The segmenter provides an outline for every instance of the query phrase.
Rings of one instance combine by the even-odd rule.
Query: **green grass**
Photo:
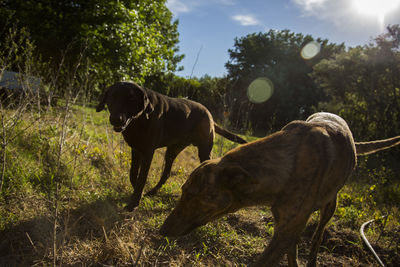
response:
[[[54,243],[53,232],[55,213],[57,207],[56,256],[57,265],[68,266],[104,265],[119,266],[131,266],[139,258],[139,266],[244,266],[252,262],[263,250],[273,235],[273,218],[267,207],[255,207],[241,210],[199,228],[188,235],[177,239],[167,239],[158,234],[158,229],[176,204],[180,196],[180,188],[191,172],[199,163],[195,147],[188,147],[180,154],[174,164],[171,177],[157,195],[143,198],[139,207],[133,212],[126,212],[123,208],[132,191],[128,176],[130,164],[130,150],[119,134],[114,133],[109,125],[107,112],[96,113],[93,108],[73,106],[63,129],[63,108],[59,107],[39,116],[34,112],[26,113],[15,130],[18,135],[7,147],[6,174],[0,200],[0,266],[45,266],[52,265],[54,257],[53,247]],[[373,258],[363,246],[357,233],[361,223],[373,218],[377,218],[386,213],[390,215],[387,221],[380,220],[367,230],[367,234],[388,266],[399,265],[399,218],[398,201],[400,194],[399,184],[377,181],[377,177],[387,176],[390,170],[374,171],[371,184],[350,181],[340,193],[338,209],[327,230],[318,260],[321,266],[369,266],[374,263]],[[160,149],[155,153],[145,190],[146,191],[156,184],[161,174],[165,149]],[[304,233],[299,248],[299,262],[305,264],[310,238],[318,217],[314,215]],[[222,155],[237,145],[218,136],[213,147],[213,158]],[[247,140],[255,139],[247,136]]]

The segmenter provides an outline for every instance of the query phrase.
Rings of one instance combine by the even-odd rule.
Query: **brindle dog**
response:
[[[194,170],[182,188],[182,195],[180,201],[161,227],[160,233],[167,236],[176,236],[185,235],[197,227],[224,215],[245,207],[257,205],[267,205],[271,207],[275,223],[273,239],[252,266],[276,266],[283,257],[287,253],[289,266],[297,266],[297,242],[311,214],[320,209],[320,219],[312,240],[308,266],[316,266],[317,255],[325,227],[335,212],[338,193],[356,166],[356,156],[371,153],[400,144],[400,136],[389,139],[362,143],[354,142],[351,132],[346,122],[338,116],[330,113],[316,113],[304,121],[293,121],[274,134],[231,150],[224,157],[203,162],[198,168]]]
[[[98,112],[104,109],[106,104],[110,112],[110,122],[116,132],[121,132],[125,140],[132,149],[132,159],[130,173],[130,181],[134,189],[132,197],[127,209],[132,210],[139,204],[155,149],[162,147],[167,147],[165,155],[165,166],[160,181],[147,195],[155,194],[168,178],[174,160],[185,147],[191,144],[198,147],[198,154],[201,162],[210,159],[210,154],[212,149],[215,132],[232,141],[243,144],[245,140],[227,131],[215,124],[209,111],[200,103],[180,98],[171,98],[151,90],[142,87],[132,82],[119,82],[107,88],[96,110]]]

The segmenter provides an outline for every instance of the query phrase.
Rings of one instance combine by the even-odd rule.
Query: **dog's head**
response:
[[[176,207],[164,222],[159,232],[165,236],[177,236],[186,235],[194,229],[226,214],[237,210],[242,207],[238,197],[242,186],[246,187],[246,184],[252,183],[252,179],[246,171],[237,165],[230,165],[222,167],[218,165],[219,159],[215,159],[204,162],[196,169],[192,173],[187,181],[182,187],[182,196]]]
[[[106,89],[96,109],[97,113],[101,111],[105,108],[106,104],[110,113],[110,122],[113,126],[116,132],[123,132],[133,119],[137,118],[143,114],[147,116],[153,111],[153,107],[149,100],[145,90],[134,82],[119,82]]]

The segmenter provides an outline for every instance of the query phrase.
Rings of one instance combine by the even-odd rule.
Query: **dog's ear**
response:
[[[147,119],[149,118],[148,116],[152,111],[153,113],[154,108],[150,101],[146,91],[147,90],[135,83],[133,83],[134,85],[136,97],[139,101],[140,100],[136,111],[134,112],[136,113],[135,117],[137,117],[141,115],[142,113],[145,114],[145,115]]]
[[[149,114],[153,112],[154,111],[154,107],[150,101],[146,93],[144,95],[144,108],[145,106],[144,112],[147,119],[149,118]]]
[[[198,193],[200,190],[204,185],[206,181],[203,176],[205,171],[204,167],[210,162],[208,160],[203,162],[193,170],[189,177],[189,178],[186,183],[182,186],[182,190],[184,188],[188,188],[191,193]]]
[[[247,171],[240,166],[238,165],[232,165],[234,166],[229,166],[225,167],[221,170],[219,179],[218,179],[221,186],[232,189],[233,190],[241,190],[241,191],[245,190],[249,187],[248,186],[252,187],[255,185],[260,183],[258,179],[253,178]]]
[[[99,103],[96,108],[96,112],[100,112],[100,111],[104,110],[105,106],[108,93],[108,89],[106,89],[106,90],[101,97]]]

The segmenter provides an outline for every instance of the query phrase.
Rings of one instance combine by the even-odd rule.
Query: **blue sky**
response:
[[[179,19],[180,47],[180,53],[186,55],[180,65],[184,67],[184,71],[177,72],[178,76],[189,77],[200,77],[206,74],[215,77],[220,77],[226,74],[225,63],[229,60],[228,49],[233,47],[235,37],[241,37],[253,32],[266,32],[272,29],[279,30],[288,29],[296,33],[309,34],[316,38],[328,39],[331,43],[340,43],[344,42],[346,46],[351,47],[368,44],[372,39],[385,31],[385,25],[400,24],[400,0],[167,0],[167,6],[174,13],[175,19]]]

